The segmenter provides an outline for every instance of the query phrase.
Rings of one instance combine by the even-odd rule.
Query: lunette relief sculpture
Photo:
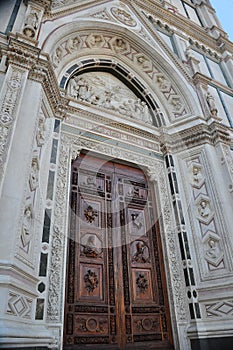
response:
[[[67,88],[67,95],[79,101],[83,101],[93,105],[101,107],[105,109],[111,110],[127,117],[138,120],[148,124],[152,124],[153,120],[147,104],[139,98],[122,83],[119,80],[108,73],[102,73],[98,72],[98,76],[95,72],[91,72],[80,75],[73,76],[69,81]]]

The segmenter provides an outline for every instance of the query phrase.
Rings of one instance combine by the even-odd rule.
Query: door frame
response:
[[[163,157],[159,154],[146,157],[136,153],[130,150],[125,151],[114,145],[109,144],[106,138],[106,146],[102,141],[90,140],[84,137],[77,138],[76,133],[72,134],[62,131],[59,148],[59,158],[56,171],[56,176],[53,214],[51,219],[53,224],[51,235],[51,250],[48,275],[49,279],[47,306],[47,321],[54,333],[61,349],[62,345],[64,317],[66,274],[67,244],[69,231],[68,227],[70,186],[71,166],[72,160],[76,159],[82,150],[96,153],[100,157],[117,158],[125,162],[133,163],[142,168],[147,176],[149,181],[153,182],[152,189],[157,200],[157,206],[156,210],[160,213],[160,236],[163,253],[168,297],[174,345],[175,349],[179,349],[179,344],[186,332],[187,316],[185,298],[185,293],[184,282],[182,272],[182,263],[180,259],[178,238],[175,232],[175,222],[172,210],[170,197]]]

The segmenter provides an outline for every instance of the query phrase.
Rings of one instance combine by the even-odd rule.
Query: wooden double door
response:
[[[138,168],[84,154],[72,163],[71,195],[70,204],[70,219],[67,266],[66,289],[66,300],[64,320],[64,349],[173,349],[162,254],[158,223],[155,207],[155,199],[143,172]]]

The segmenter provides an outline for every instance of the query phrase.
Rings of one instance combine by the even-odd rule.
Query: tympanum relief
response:
[[[95,106],[102,107],[102,108],[116,112],[121,115],[141,121],[145,123],[152,124],[152,117],[146,102],[140,99],[121,82],[119,80],[109,73],[101,72],[91,72],[72,77],[69,82],[67,88],[67,95],[79,101],[83,101]]]

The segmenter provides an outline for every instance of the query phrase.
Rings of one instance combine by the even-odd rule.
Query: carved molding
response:
[[[150,58],[143,54],[132,44],[120,36],[115,36],[110,33],[106,34],[103,32],[100,31],[89,34],[89,32],[77,34],[77,32],[68,38],[62,39],[55,46],[51,55],[52,60],[55,68],[62,68],[59,66],[64,65],[64,57],[66,62],[70,57],[72,60],[72,55],[81,55],[82,51],[87,52],[89,49],[91,55],[95,49],[95,55],[99,55],[96,51],[98,49],[102,49],[107,54],[123,56],[133,64],[138,66],[138,70],[144,72],[149,80],[157,87],[157,89],[161,96],[169,111],[169,115],[173,116],[174,119],[191,113],[190,108],[187,103],[187,102],[165,71],[163,72],[158,68],[158,64],[154,63]],[[157,81],[158,76],[166,76],[165,80],[171,83],[165,86],[160,90],[161,83]],[[70,41],[75,40],[77,41],[76,47],[77,49],[72,52],[68,49]]]

